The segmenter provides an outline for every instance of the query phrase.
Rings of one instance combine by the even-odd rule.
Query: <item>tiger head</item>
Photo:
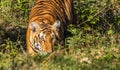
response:
[[[38,22],[32,22],[29,24],[30,32],[30,36],[29,34],[30,38],[29,36],[30,39],[29,40],[31,44],[32,49],[36,52],[42,54],[44,54],[52,52],[53,47],[56,42],[59,41],[59,30],[61,26],[61,24],[59,20],[55,21],[56,22],[52,25],[50,25],[42,22],[36,23]]]

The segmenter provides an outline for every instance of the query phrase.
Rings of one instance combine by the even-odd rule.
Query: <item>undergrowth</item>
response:
[[[55,50],[51,53],[46,55],[39,55],[39,54],[33,57],[27,55],[26,50],[25,38],[26,28],[28,20],[28,16],[32,6],[34,5],[34,0],[1,0],[0,3],[0,31],[0,70],[119,70],[120,68],[120,33],[120,27],[119,29],[120,23],[120,5],[119,7],[120,2],[117,0],[97,0],[99,1],[93,0],[83,0],[85,1],[79,0],[74,0],[74,7],[76,15],[76,18],[74,18],[76,21],[76,25],[69,25],[68,29],[69,33],[70,31],[72,35],[66,38],[66,43],[65,48],[59,49],[58,47],[60,46],[55,46],[53,49]]]

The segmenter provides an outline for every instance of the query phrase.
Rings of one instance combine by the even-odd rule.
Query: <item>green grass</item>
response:
[[[73,25],[69,25],[68,29],[72,34],[71,36],[66,38],[66,47],[62,49],[57,48],[60,46],[56,46],[55,45],[54,50],[51,54],[43,55],[37,55],[33,57],[29,56],[26,52],[25,35],[29,12],[34,3],[33,0],[28,0],[30,1],[24,0],[15,0],[17,1],[11,0],[1,0],[0,5],[0,33],[0,70],[120,70],[120,32],[119,25],[120,19],[119,21],[120,16],[120,12],[120,8],[117,4],[115,5],[119,7],[116,9],[118,11],[116,16],[114,12],[114,19],[115,20],[108,20],[108,18],[112,19],[111,16],[112,14],[104,16],[102,15],[106,14],[106,12],[111,12],[113,8],[111,4],[105,1],[99,1],[94,3],[94,1],[93,0],[87,1],[83,1],[79,2],[79,0],[74,0],[75,6],[75,10],[78,17],[76,18],[77,23],[76,25],[78,26]],[[110,8],[110,10],[108,11],[108,9],[104,9],[104,6],[108,8]],[[97,6],[94,9],[93,6]],[[95,16],[91,18],[88,18],[92,16]],[[99,12],[98,10],[102,10],[101,9],[103,10]]]

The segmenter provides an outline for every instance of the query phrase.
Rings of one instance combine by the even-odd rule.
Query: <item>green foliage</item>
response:
[[[68,31],[72,34],[71,36],[66,38],[66,43],[65,48],[59,50],[59,46],[54,46],[54,50],[51,54],[43,55],[39,55],[39,54],[33,57],[27,55],[25,45],[25,39],[26,27],[28,19],[28,16],[32,6],[33,6],[35,0],[1,0],[0,3],[0,49],[0,70],[119,70],[120,68],[120,50],[119,52],[120,46],[120,6],[120,2],[117,0],[114,1],[116,2],[112,2],[112,0],[74,0],[74,4],[75,12],[77,16],[75,19],[77,20],[77,25],[69,25],[68,27]]]
[[[31,8],[34,3],[33,0],[28,0],[30,1],[24,0],[14,0],[16,1],[12,0],[1,0],[0,4],[0,8],[1,12],[0,10],[1,15],[5,21],[9,21],[7,22],[12,23],[16,24],[14,23],[21,24],[25,24],[26,20],[27,22],[29,12]]]
[[[119,9],[120,9],[119,3],[118,1],[106,0],[97,0],[99,1],[93,0],[91,0],[87,1],[89,0],[85,0],[79,1],[81,0],[76,0],[74,1],[75,5],[75,8],[77,16],[77,23],[78,25],[76,26],[84,26],[84,28],[90,27],[92,28],[99,29],[96,27],[99,27],[105,30],[107,29],[113,29],[120,26],[119,24],[120,20],[119,19],[120,13]],[[111,27],[112,24],[112,28]]]

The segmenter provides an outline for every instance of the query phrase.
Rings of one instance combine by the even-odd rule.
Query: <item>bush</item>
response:
[[[33,57],[28,56],[25,49],[25,38],[26,28],[28,20],[28,16],[32,6],[34,5],[34,0],[1,0],[0,3],[0,31],[0,70],[9,70],[7,69],[14,70],[32,70],[36,69],[39,70],[39,69],[43,70],[43,69],[47,70],[51,69],[52,70],[62,70],[60,69],[67,70],[80,70],[78,69],[85,70],[99,70],[103,69],[114,70],[119,70],[120,68],[120,54],[119,56],[120,50],[119,52],[120,46],[120,37],[119,33],[120,29],[120,5],[119,7],[120,2],[117,0],[74,0],[74,4],[75,12],[77,16],[75,19],[77,23],[76,25],[69,25],[68,30],[72,35],[66,38],[66,47],[62,49],[58,49],[58,46],[55,46],[53,53],[46,55],[37,55]]]

